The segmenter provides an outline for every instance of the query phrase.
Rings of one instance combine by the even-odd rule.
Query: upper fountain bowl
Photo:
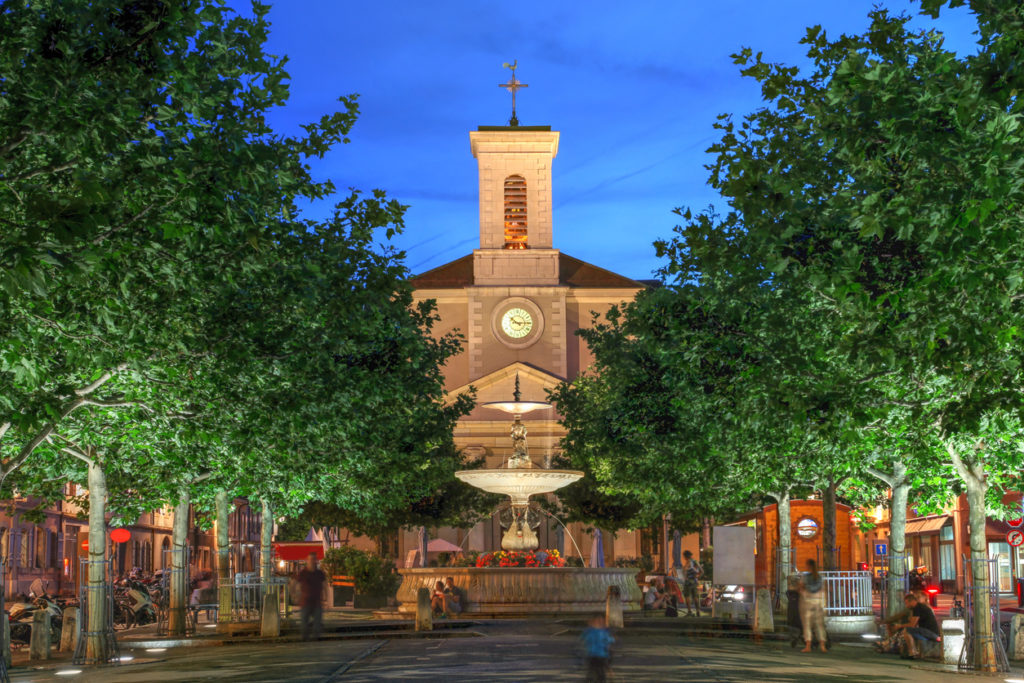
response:
[[[510,414],[519,415],[525,414],[540,409],[545,409],[551,407],[550,403],[529,401],[498,401],[496,402],[489,402],[481,404],[481,407],[497,409]]]
[[[531,495],[551,492],[576,481],[584,476],[584,472],[569,470],[554,470],[526,468],[522,469],[502,469],[460,470],[454,474],[458,479],[484,491],[509,495],[514,506],[526,506]]]

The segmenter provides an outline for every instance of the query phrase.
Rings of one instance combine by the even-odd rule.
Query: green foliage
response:
[[[980,29],[978,52],[963,57],[946,49],[939,34],[909,31],[907,19],[876,8],[865,33],[830,38],[816,26],[803,39],[812,66],[806,71],[770,62],[746,48],[734,60],[762,89],[765,106],[742,118],[720,117],[709,182],[728,202],[728,213],[678,211],[683,221],[672,239],[657,243],[665,286],[646,293],[582,334],[596,356],[593,373],[557,390],[554,397],[568,431],[564,447],[571,460],[592,473],[602,491],[625,494],[676,517],[713,505],[721,516],[755,503],[760,496],[859,480],[866,491],[845,490],[850,497],[878,498],[868,479],[911,485],[921,505],[933,505],[964,489],[990,505],[1001,490],[1015,485],[1021,466],[1022,361],[1020,342],[1024,279],[1020,278],[1024,227],[1024,131],[1019,93],[1024,74],[1016,59],[1024,39],[1019,2],[972,3]],[[927,2],[928,11],[937,12],[943,2]]]
[[[317,223],[300,220],[299,205],[334,193],[333,184],[312,179],[308,162],[344,141],[359,112],[353,96],[294,136],[275,134],[265,116],[289,97],[284,60],[265,54],[266,8],[257,4],[252,18],[241,17],[215,0],[45,1],[4,5],[0,21],[0,344],[0,487],[53,498],[67,480],[85,484],[86,462],[98,462],[106,473],[114,518],[132,521],[139,513],[176,501],[188,487],[201,508],[217,489],[268,501],[279,515],[297,512],[309,499],[330,501],[372,524],[433,495],[458,464],[450,430],[473,401],[468,396],[446,403],[441,366],[461,348],[458,336],[432,332],[436,315],[430,303],[414,303],[402,255],[374,238],[401,230],[404,207],[381,192],[343,194],[330,218]]]
[[[478,559],[481,553],[480,551],[470,550],[459,554],[454,557],[451,566],[456,567],[476,567]]]
[[[375,596],[393,596],[401,582],[401,578],[395,569],[394,562],[388,558],[383,558],[371,553],[344,546],[339,548],[331,548],[326,552],[322,564],[328,575],[345,575],[353,577],[356,593]]]

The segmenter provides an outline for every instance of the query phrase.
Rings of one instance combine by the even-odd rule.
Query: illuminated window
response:
[[[513,175],[506,178],[504,182],[504,249],[528,249],[527,234],[527,207],[526,184],[524,177]]]

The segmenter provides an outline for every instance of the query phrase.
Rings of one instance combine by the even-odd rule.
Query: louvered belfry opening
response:
[[[513,175],[506,178],[504,182],[504,249],[528,249],[527,232],[527,204],[526,181],[522,176]]]

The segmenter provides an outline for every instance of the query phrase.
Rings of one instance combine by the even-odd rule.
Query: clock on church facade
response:
[[[518,374],[524,401],[546,401],[546,391],[586,370],[592,359],[584,342],[575,334],[577,329],[591,325],[592,312],[604,313],[610,306],[631,300],[644,284],[561,253],[553,244],[552,195],[552,164],[558,150],[559,133],[545,126],[484,126],[470,133],[470,146],[479,170],[480,244],[472,253],[413,278],[416,299],[434,299],[441,321],[434,327],[438,334],[457,329],[465,338],[463,353],[449,361],[444,371],[450,395],[475,389],[478,407],[460,421],[455,433],[456,444],[470,457],[486,459],[488,467],[500,466],[511,451],[508,415],[478,406],[489,401],[510,401]],[[554,408],[523,415],[530,437],[530,453],[538,466],[556,450],[563,433]],[[440,530],[437,534],[467,549],[488,550],[498,547],[501,533],[497,517],[468,531]],[[632,532],[623,532],[613,539],[606,537],[606,552],[640,556],[639,540],[632,548]],[[570,542],[557,538],[553,527],[543,524],[538,531],[541,547],[556,547]],[[415,547],[416,538],[411,533],[402,537],[403,550]],[[572,547],[562,549],[574,555]]]

